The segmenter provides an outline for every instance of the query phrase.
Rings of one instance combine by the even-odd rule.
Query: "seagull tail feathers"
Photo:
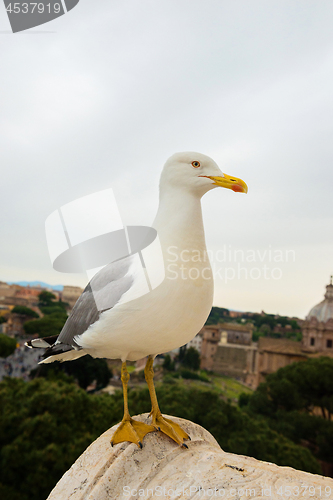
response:
[[[82,350],[74,350],[74,349],[69,351],[56,354],[49,356],[48,356],[37,364],[48,364],[57,361],[59,362],[70,361],[77,359],[88,354],[85,350],[81,349]],[[50,354],[50,349],[49,352]]]
[[[76,348],[58,341],[58,335],[34,339],[33,339],[25,343],[26,346],[30,348],[36,348],[45,349],[45,351],[42,355],[43,359],[38,364],[46,364],[51,363],[55,361],[63,362],[77,359],[87,354],[87,353],[84,349]]]

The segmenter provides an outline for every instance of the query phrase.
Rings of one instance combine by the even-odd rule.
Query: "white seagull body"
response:
[[[137,260],[134,255],[106,266],[95,275],[77,302],[56,342],[47,352],[47,357],[41,363],[71,360],[89,354],[94,357],[135,361],[148,355],[155,355],[169,351],[185,344],[193,338],[203,326],[212,307],[214,286],[212,273],[206,249],[200,199],[204,193],[220,185],[238,191],[247,192],[247,187],[243,181],[223,174],[215,162],[205,155],[190,152],[174,154],[165,164],[160,181],[160,199],[158,211],[152,226],[156,229],[164,258],[165,278],[158,287],[145,294],[131,300],[131,295],[140,288],[140,276],[137,270]],[[113,306],[99,315],[95,305],[93,291],[112,300]],[[31,344],[37,347],[50,347],[46,341],[38,339]]]
[[[99,358],[122,359],[121,377],[124,394],[124,417],[112,439],[112,444],[130,441],[142,447],[142,440],[148,432],[159,430],[179,444],[186,447],[184,443],[189,437],[178,425],[163,417],[159,408],[153,381],[153,360],[155,356],[186,344],[199,332],[208,317],[213,301],[213,277],[206,249],[200,199],[208,191],[218,186],[229,188],[237,192],[247,192],[247,185],[240,179],[223,174],[213,159],[198,153],[189,152],[175,154],[167,161],[161,174],[159,207],[153,225],[159,238],[164,264],[164,279],[157,287],[147,292],[144,288],[138,255],[132,255],[106,266],[94,276],[76,303],[61,332],[57,339],[37,339],[29,342],[29,347],[47,347],[43,363],[72,360],[87,354]],[[148,356],[145,373],[152,404],[152,425],[143,424],[130,417],[128,406],[127,387],[129,376],[126,367],[126,360],[133,361]],[[105,307],[98,307],[104,312],[98,313],[95,298],[99,305],[105,303]],[[156,266],[156,274],[160,271]]]

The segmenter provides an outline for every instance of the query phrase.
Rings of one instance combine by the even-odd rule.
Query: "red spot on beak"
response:
[[[240,185],[234,184],[231,189],[235,192],[243,192],[243,188]]]

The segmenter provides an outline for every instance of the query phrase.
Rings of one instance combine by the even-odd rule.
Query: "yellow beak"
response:
[[[242,179],[224,174],[224,177],[220,176],[202,176],[213,180],[215,185],[230,189],[236,192],[248,193],[248,188],[246,184]]]

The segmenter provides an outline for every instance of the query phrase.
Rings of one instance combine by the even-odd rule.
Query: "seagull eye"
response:
[[[193,167],[196,168],[200,167],[200,162],[196,161],[193,161],[192,164]]]

